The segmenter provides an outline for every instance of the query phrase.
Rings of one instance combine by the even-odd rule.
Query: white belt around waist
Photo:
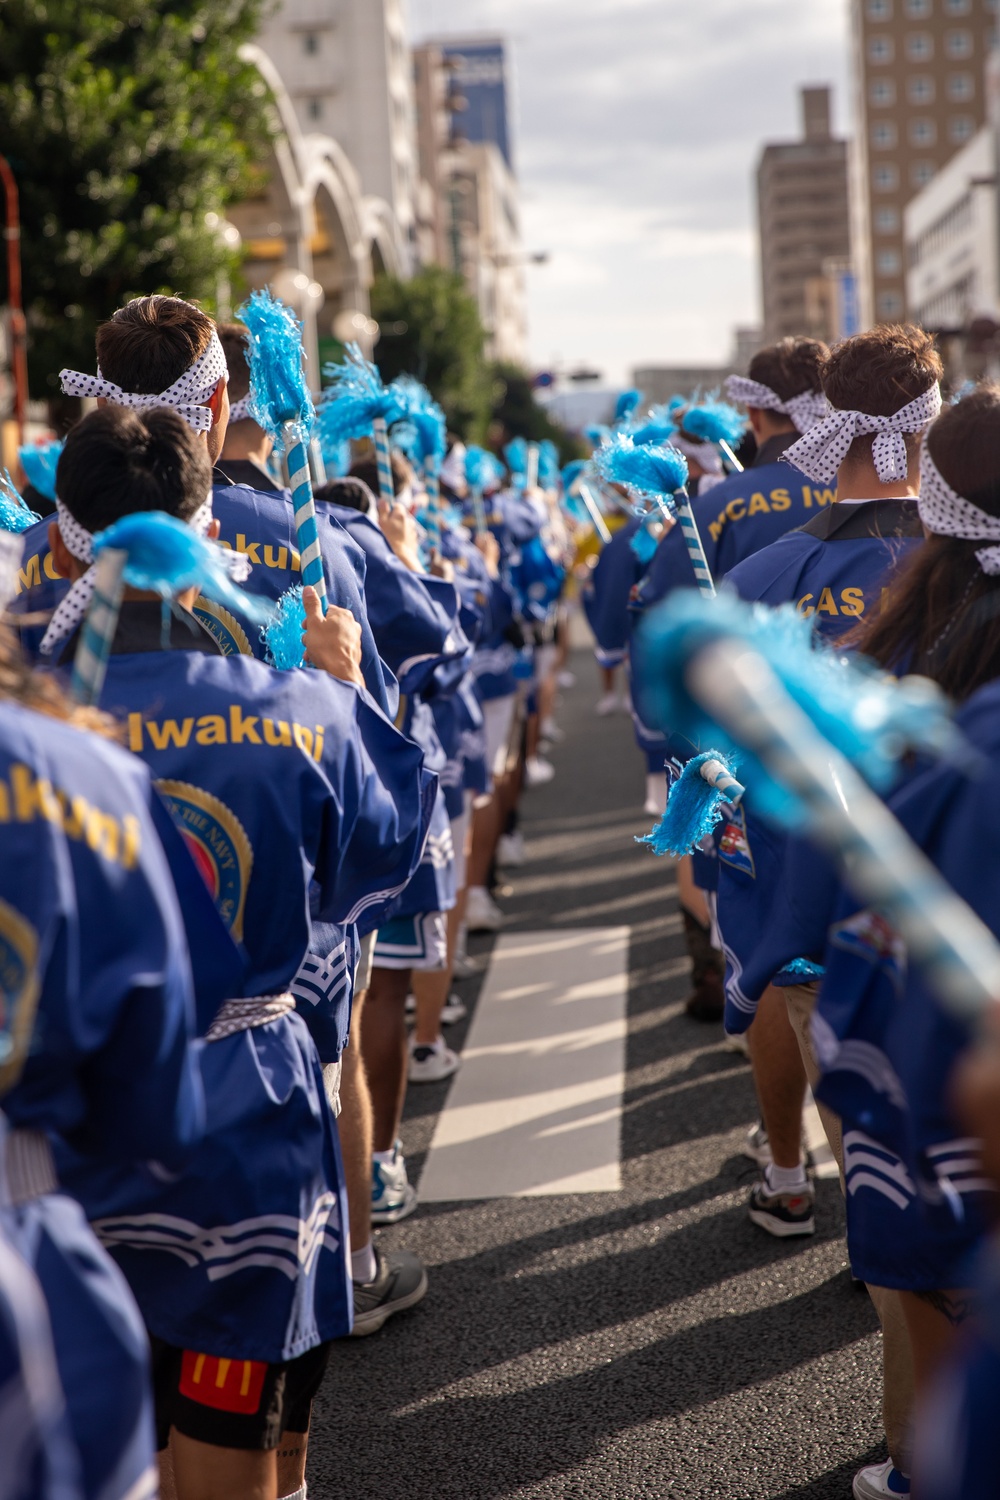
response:
[[[43,1132],[28,1129],[12,1128],[7,1131],[5,1139],[5,1164],[9,1203],[16,1206],[58,1190],[59,1186],[50,1143]]]
[[[205,1036],[206,1042],[213,1042],[246,1030],[266,1024],[295,1009],[294,997],[288,992],[278,995],[262,996],[227,1000],[222,1004]]]

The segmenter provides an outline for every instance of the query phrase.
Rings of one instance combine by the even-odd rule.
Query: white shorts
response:
[[[444,912],[426,912],[391,918],[379,928],[373,954],[374,967],[393,969],[412,969],[431,972],[443,970],[447,965],[447,937],[446,918]]]
[[[482,704],[484,720],[485,755],[487,769],[491,777],[502,777],[505,772],[516,698],[515,693],[488,700]]]
[[[354,993],[358,994],[368,989],[370,985],[374,949],[377,938],[377,929],[363,936],[360,942],[354,985]]]

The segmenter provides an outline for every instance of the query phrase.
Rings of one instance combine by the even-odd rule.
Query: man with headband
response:
[[[883,326],[842,342],[822,365],[822,384],[832,411],[786,450],[784,457],[816,485],[837,486],[837,498],[805,525],[739,564],[728,575],[728,584],[744,598],[776,605],[792,602],[830,640],[880,610],[883,592],[899,562],[924,536],[917,504],[921,435],[941,409],[941,363],[930,335],[914,327]],[[741,809],[720,826],[718,916],[727,961],[726,1024],[731,1031],[749,1030],[751,1059],[767,1140],[760,1142],[763,1175],[751,1192],[750,1217],[761,1227],[778,1236],[813,1233],[813,1192],[801,1158],[802,1103],[806,1084],[818,1076],[809,1025],[819,985],[803,982],[801,965],[783,966],[770,957],[780,914],[775,911],[775,895],[786,847],[784,836]],[[869,1288],[883,1327],[884,1413],[890,1455],[897,1474],[908,1473],[908,1428],[912,1396],[912,1357],[897,1293],[875,1286]],[[855,1494],[870,1499],[891,1492],[881,1465],[856,1475]],[[824,1114],[830,1146],[842,1166],[839,1121]]]

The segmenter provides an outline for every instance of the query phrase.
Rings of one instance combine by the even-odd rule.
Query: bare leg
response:
[[[453,965],[464,902],[458,903],[447,914],[447,967],[441,971],[414,971],[412,975],[412,987],[417,1007],[414,1040],[416,1046],[434,1046],[441,1034],[441,1014],[450,992]]]
[[[371,1242],[372,1144],[372,1104],[361,1048],[361,1021],[367,990],[354,997],[352,1013],[352,1034],[350,1043],[344,1052],[341,1082],[341,1113],[337,1122],[341,1144],[349,1209],[351,1248],[355,1251],[363,1250]]]
[[[599,669],[601,680],[602,691],[604,695],[612,695],[615,691],[615,681],[616,669],[613,667],[600,667]]]
[[[959,1336],[959,1328],[971,1312],[974,1295],[967,1290],[920,1292],[900,1291],[899,1295],[911,1343],[916,1394],[921,1396],[955,1346]]]
[[[806,1078],[798,1041],[790,1023],[784,995],[780,989],[769,985],[761,997],[755,1017],[748,1033],[750,1055],[757,1095],[775,1167],[793,1169],[801,1164],[802,1125]]]
[[[702,927],[709,927],[710,919],[708,905],[703,891],[694,884],[692,870],[692,861],[690,856],[686,855],[679,858],[676,863],[676,870],[679,900],[682,907],[695,917]]]
[[[363,1012],[360,1035],[362,1055],[372,1100],[373,1146],[374,1151],[391,1151],[397,1135],[403,1107],[407,1078],[408,1050],[405,1022],[405,1000],[410,986],[411,970],[382,968],[374,966]]]
[[[292,1495],[301,1488],[305,1481],[305,1476],[308,1442],[308,1431],[301,1433],[287,1431],[282,1434],[276,1454],[277,1460],[277,1494],[279,1498]]]
[[[177,1500],[256,1500],[277,1500],[277,1463],[274,1451],[242,1450],[216,1447],[182,1435],[175,1431],[170,1435]]]
[[[488,881],[490,868],[495,848],[503,828],[504,811],[502,807],[498,788],[496,784],[488,803],[474,808],[472,821],[473,825],[472,843],[468,868],[469,873],[468,887],[485,887]]]

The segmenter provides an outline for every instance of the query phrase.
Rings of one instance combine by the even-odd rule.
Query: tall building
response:
[[[828,340],[841,330],[829,326],[828,301],[815,295],[815,281],[826,277],[829,262],[846,260],[850,254],[847,142],[833,138],[830,126],[830,90],[824,86],[801,89],[803,127],[800,141],[766,144],[758,162],[757,183],[763,314],[765,343],[785,336],[807,334]]]
[[[487,356],[523,365],[527,355],[524,261],[521,239],[518,184],[511,165],[504,44],[498,41],[458,41],[448,38],[426,42],[413,51],[419,173],[421,185],[417,234],[423,257],[461,273],[478,306],[487,335]]]
[[[998,0],[851,0],[857,133],[852,172],[852,227],[863,324],[908,316],[902,213],[910,199],[975,135],[985,118],[983,61],[997,41]]]
[[[356,169],[370,214],[382,232],[396,241],[393,261],[408,271],[416,260],[416,206],[417,184],[415,126],[411,64],[403,0],[283,0],[264,27],[260,44],[274,63],[293,102],[302,131],[333,137]]]

